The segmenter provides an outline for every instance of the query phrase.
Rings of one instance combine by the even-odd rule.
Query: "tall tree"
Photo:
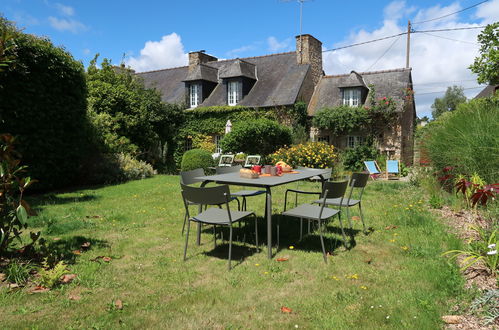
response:
[[[474,63],[468,68],[474,73],[478,74],[477,81],[480,83],[487,83],[492,85],[499,84],[499,22],[487,25],[485,29],[478,35],[478,41],[481,45],[480,50],[480,56],[476,57]]]
[[[453,111],[457,108],[458,104],[466,102],[467,99],[463,91],[463,87],[455,85],[447,88],[445,95],[441,98],[436,98],[432,106],[431,105],[433,119],[437,119],[442,114],[449,111]]]

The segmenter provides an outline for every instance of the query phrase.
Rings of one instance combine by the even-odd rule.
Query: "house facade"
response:
[[[201,107],[224,106],[242,106],[250,108],[262,109],[291,107],[297,102],[304,102],[307,106],[308,115],[312,117],[322,108],[343,105],[362,106],[368,97],[371,86],[375,86],[377,96],[392,98],[398,103],[396,125],[387,126],[386,130],[379,139],[379,150],[401,160],[408,165],[412,164],[414,123],[416,116],[414,100],[405,96],[406,90],[412,88],[411,69],[404,69],[359,73],[353,71],[346,75],[326,76],[323,71],[322,52],[322,43],[311,35],[306,34],[296,37],[296,51],[255,57],[220,60],[202,51],[190,52],[188,66],[138,73],[148,88],[155,88],[161,93],[163,101],[168,103],[185,104],[185,109],[193,111]],[[326,131],[322,131],[312,127],[310,133],[313,140],[325,141],[341,148],[353,147],[363,142],[363,132],[352,132],[344,136],[332,136]]]

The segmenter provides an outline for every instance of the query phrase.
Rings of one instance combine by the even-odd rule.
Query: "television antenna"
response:
[[[314,1],[312,0],[281,0],[281,2],[291,2],[295,1],[299,3],[300,5],[300,14],[299,33],[299,47],[300,61],[300,65],[302,62],[302,32],[303,10],[303,6],[304,2]]]

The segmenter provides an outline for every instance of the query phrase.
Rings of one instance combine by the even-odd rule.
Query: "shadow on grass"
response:
[[[108,241],[80,236],[74,236],[68,238],[62,239],[55,241],[47,242],[44,249],[43,254],[47,257],[52,258],[56,260],[62,260],[67,263],[70,264],[74,263],[78,255],[85,251],[91,250],[93,248],[104,248],[109,247]],[[85,247],[84,244],[89,246]]]
[[[62,197],[55,193],[49,193],[44,195],[34,196],[29,196],[27,199],[30,204],[33,208],[38,209],[48,204],[51,205],[61,205],[71,203],[76,203],[92,201],[99,199],[100,197],[90,194],[86,193],[82,195]]]

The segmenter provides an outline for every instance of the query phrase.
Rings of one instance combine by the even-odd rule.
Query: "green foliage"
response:
[[[378,158],[379,154],[376,148],[371,145],[365,144],[364,145],[360,145],[353,148],[349,148],[344,151],[342,156],[343,162],[344,167],[348,170],[355,171],[359,171],[363,170],[365,166],[363,162],[369,160],[374,160]]]
[[[62,48],[54,46],[49,40],[11,29],[12,39],[16,46],[5,49],[5,56],[15,57],[15,65],[9,65],[0,72],[0,132],[10,133],[18,138],[19,150],[23,157],[23,162],[30,165],[29,175],[41,181],[35,188],[42,189],[60,187],[73,183],[80,170],[81,160],[85,159],[93,150],[90,140],[89,124],[86,115],[86,85],[83,65]],[[0,18],[0,32],[9,29],[4,20]]]
[[[348,133],[354,130],[365,128],[369,122],[368,114],[365,108],[359,107],[340,106],[333,108],[325,108],[318,111],[313,119],[313,125],[319,128],[329,130],[333,136],[337,136]]]
[[[485,313],[484,321],[484,325],[491,325],[499,321],[499,289],[489,289],[491,290],[486,290],[478,297],[473,301],[470,308],[473,313],[480,312]]]
[[[478,41],[481,45],[480,50],[480,56],[475,58],[474,63],[469,68],[473,73],[478,74],[477,82],[482,83],[487,83],[492,85],[499,84],[499,22],[495,22],[495,23],[487,25],[485,29],[478,35]]]
[[[18,32],[17,31],[13,24],[5,19],[0,15],[0,68],[0,73],[8,66],[13,64],[16,57],[15,53],[15,49],[16,45],[14,39],[14,32]]]
[[[276,151],[275,153],[270,156],[273,163],[277,163],[279,161],[283,161],[294,168],[301,166],[315,168],[334,168],[337,158],[337,154],[336,154],[333,146],[323,142],[307,142],[309,143],[295,145],[288,147],[284,147]]]
[[[116,154],[101,154],[89,160],[86,166],[88,174],[84,181],[91,184],[112,183],[116,183],[152,177],[156,172],[151,165],[143,161],[135,159],[132,155],[121,153]]]
[[[476,99],[460,105],[457,110],[443,116],[427,125],[424,136],[424,147],[435,169],[442,169],[446,167],[453,167],[457,174],[462,174],[466,176],[476,173],[486,182],[490,183],[499,182],[499,134],[499,97],[483,99]]]
[[[214,166],[215,164],[210,152],[202,149],[193,149],[185,152],[182,158],[181,169],[183,171],[188,171],[193,170],[198,168],[202,168],[206,171],[210,167]]]
[[[0,137],[0,256],[11,246],[14,239],[22,243],[21,237],[22,231],[28,227],[27,221],[28,213],[33,214],[27,202],[23,200],[23,195],[25,191],[34,181],[25,176],[27,166],[21,166],[20,161],[14,149],[14,139],[11,135],[3,134]],[[40,233],[35,234],[31,233],[31,238],[33,242],[37,240]]]
[[[300,144],[308,142],[309,136],[305,126],[299,125],[294,125],[292,128],[292,143],[295,144]]]
[[[103,151],[107,153],[127,153],[153,164],[164,165],[173,161],[173,149],[175,134],[183,120],[182,106],[178,105],[169,105],[162,103],[160,94],[156,90],[145,88],[142,82],[127,69],[123,67],[115,68],[107,58],[103,60],[99,69],[96,65],[98,54],[91,62],[87,71],[88,89],[88,113]],[[167,152],[159,152],[157,148],[161,149],[167,144]]]
[[[5,270],[6,276],[6,280],[10,282],[15,283],[19,285],[22,285],[26,283],[30,276],[30,272],[33,270],[33,266],[29,262],[25,263],[18,260],[12,260],[8,265]]]
[[[37,280],[37,285],[47,288],[52,288],[56,286],[60,282],[60,278],[64,275],[68,273],[68,271],[64,262],[65,261],[60,261],[51,269],[46,261],[43,262],[43,267],[40,268],[38,272],[39,276]]]
[[[462,103],[466,102],[467,99],[463,92],[464,90],[462,86],[457,86],[456,85],[447,88],[445,95],[441,98],[436,98],[434,102],[431,107],[432,109],[432,113],[433,119],[436,119],[446,112],[456,110],[458,105]]]
[[[288,127],[281,125],[275,121],[267,119],[257,119],[234,123],[231,133],[230,131],[221,141],[221,147],[224,152],[243,152],[249,154],[269,155],[281,147],[292,144],[292,138],[291,131]]]

